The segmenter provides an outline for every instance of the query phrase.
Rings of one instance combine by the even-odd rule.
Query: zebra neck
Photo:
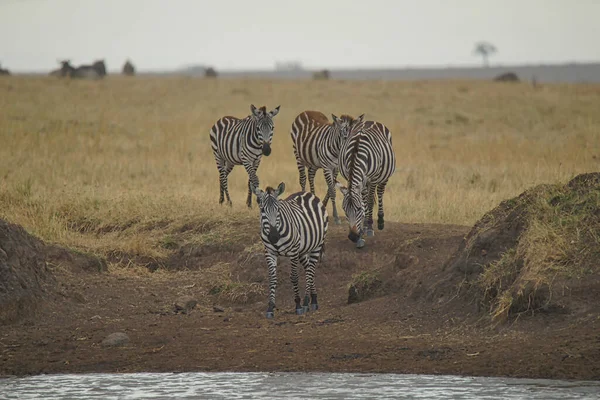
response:
[[[257,122],[253,117],[249,116],[243,122],[241,131],[243,135],[245,145],[250,148],[257,149],[262,149],[262,144],[259,139],[258,135]]]

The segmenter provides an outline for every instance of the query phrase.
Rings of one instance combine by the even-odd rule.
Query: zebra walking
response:
[[[278,256],[289,257],[291,262],[291,272],[290,276],[294,292],[296,314],[300,315],[309,310],[309,293],[311,310],[318,310],[317,293],[314,282],[316,264],[322,257],[328,226],[328,215],[325,207],[317,196],[308,192],[299,192],[292,194],[284,200],[277,198],[285,191],[285,185],[282,181],[277,188],[267,187],[264,192],[258,188],[254,190],[260,210],[261,237],[264,247],[269,276],[269,295],[268,308],[266,314],[267,318],[273,318],[275,306],[275,292],[277,284],[277,262]],[[298,268],[300,264],[305,268],[306,285],[304,301],[302,307],[298,285]]]
[[[326,206],[330,197],[333,209],[333,216],[335,224],[340,224],[336,203],[335,183],[338,172],[338,159],[341,146],[347,139],[351,127],[355,119],[348,115],[343,115],[339,118],[332,114],[333,123],[329,122],[327,117],[323,113],[316,111],[304,111],[295,118],[290,133],[299,173],[299,180],[302,191],[306,190],[306,175],[305,171],[307,167],[310,189],[311,193],[315,194],[314,180],[317,170],[322,168],[328,188],[327,193],[323,201],[324,206]],[[357,119],[362,120],[363,114]]]
[[[348,237],[359,249],[366,243],[362,237],[365,229],[367,237],[374,235],[373,226],[373,212],[375,195],[377,191],[378,203],[378,230],[384,229],[384,215],[383,198],[386,186],[395,169],[396,160],[389,129],[382,123],[371,121],[365,121],[354,125],[347,142],[343,145],[340,156],[340,173],[348,182],[347,188],[338,183],[336,185],[344,195],[342,206],[345,212],[350,228]]]
[[[271,152],[271,144],[274,127],[273,118],[279,113],[280,105],[268,113],[265,106],[258,108],[251,104],[251,114],[243,119],[227,116],[221,118],[211,127],[210,136],[212,148],[219,173],[220,191],[219,204],[224,203],[224,194],[230,207],[232,204],[228,190],[228,177],[235,165],[243,165],[249,175],[247,205],[251,209],[252,199],[252,188],[259,186],[259,180],[256,174],[262,155],[269,156]]]

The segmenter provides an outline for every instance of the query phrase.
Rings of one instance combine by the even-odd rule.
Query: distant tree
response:
[[[135,68],[133,64],[132,64],[130,60],[126,60],[126,62],[124,65],[122,69],[122,74],[127,76],[131,76],[135,75]]]
[[[489,56],[497,52],[497,48],[492,44],[488,42],[478,42],[475,46],[474,53],[482,57],[484,67],[489,67],[489,59],[488,61]]]
[[[7,69],[3,69],[0,65],[0,75],[10,75],[10,71]]]
[[[205,68],[205,77],[210,78],[216,78],[218,75],[216,70],[212,67],[207,67],[209,68]]]

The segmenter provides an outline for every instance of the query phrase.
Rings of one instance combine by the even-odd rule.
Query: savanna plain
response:
[[[536,305],[499,307],[500,301],[489,301],[491,283],[482,290],[463,290],[466,272],[448,268],[448,260],[460,249],[474,224],[500,203],[540,184],[562,186],[579,174],[598,171],[600,159],[600,85],[529,84],[476,81],[294,81],[112,76],[96,81],[13,76],[0,79],[0,219],[6,221],[5,232],[14,232],[24,243],[15,254],[42,259],[44,267],[30,287],[18,289],[24,301],[7,301],[0,330],[0,375],[70,372],[204,371],[338,371],[434,373],[585,379],[600,379],[600,284],[586,291],[594,306],[557,310]],[[288,195],[300,189],[289,131],[293,120],[303,110],[318,110],[328,116],[346,114],[384,123],[391,131],[398,165],[385,194],[386,225],[359,250],[346,238],[348,226],[333,224],[329,202],[330,225],[325,260],[316,268],[320,310],[295,316],[287,260],[280,260],[276,319],[265,319],[268,280],[259,234],[258,210],[246,208],[247,174],[239,165],[228,178],[233,207],[219,205],[218,175],[209,140],[209,129],[221,115],[249,116],[251,106],[282,107],[275,120],[271,156],[263,157],[258,172],[261,188],[285,182]],[[560,249],[561,230],[545,231],[537,237],[535,250]],[[119,347],[103,346],[103,338],[114,332],[126,332],[130,341]],[[598,226],[589,224],[591,241],[586,249],[600,246]],[[570,277],[597,282],[598,269]],[[326,187],[321,170],[316,179],[317,195],[324,196]],[[547,287],[568,297],[569,285]],[[600,205],[597,189],[592,190],[592,201]],[[26,290],[41,289],[29,298]]]

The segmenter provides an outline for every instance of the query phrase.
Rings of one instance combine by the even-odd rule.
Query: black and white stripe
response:
[[[340,221],[338,216],[335,193],[335,182],[338,172],[338,159],[341,146],[347,138],[354,119],[348,115],[343,115],[339,118],[332,114],[333,122],[329,123],[328,119],[323,113],[316,111],[304,111],[295,118],[290,132],[299,173],[299,180],[302,191],[306,190],[306,176],[305,169],[308,168],[310,191],[315,194],[314,180],[317,170],[322,168],[326,182],[328,186],[328,190],[323,202],[326,207],[330,197],[332,202],[334,222],[339,225]]]
[[[278,199],[285,189],[285,185],[282,181],[277,188],[267,187],[265,191],[255,189],[260,211],[261,238],[264,244],[265,254],[269,276],[269,297],[267,313],[267,318],[273,318],[275,306],[275,292],[277,284],[277,262],[278,256],[289,257],[291,262],[291,281],[293,285],[297,315],[308,311],[310,293],[310,303],[313,310],[318,309],[317,294],[314,282],[316,264],[321,258],[328,227],[328,215],[325,207],[316,195],[306,192],[299,192],[291,195],[284,200]],[[298,285],[298,265],[304,266],[306,278],[306,288],[304,302],[302,307]]]
[[[235,165],[243,165],[249,176],[248,187],[247,206],[251,208],[252,200],[252,188],[259,186],[259,180],[256,174],[262,155],[269,156],[271,152],[271,144],[274,127],[273,118],[278,114],[280,106],[267,113],[265,106],[258,108],[251,104],[251,115],[243,119],[227,116],[221,118],[211,127],[210,138],[219,173],[220,191],[219,204],[223,204],[225,195],[229,204],[232,204],[228,190],[228,177]]]
[[[382,230],[384,226],[384,218],[383,197],[388,180],[394,172],[396,163],[390,131],[384,124],[372,121],[360,122],[353,125],[349,139],[344,143],[340,155],[340,173],[348,182],[347,188],[337,183],[344,197],[342,205],[349,223],[350,231],[348,237],[360,247],[364,246],[363,232],[365,228],[367,236],[374,236],[373,219],[374,197],[376,191],[378,198],[378,229]]]

